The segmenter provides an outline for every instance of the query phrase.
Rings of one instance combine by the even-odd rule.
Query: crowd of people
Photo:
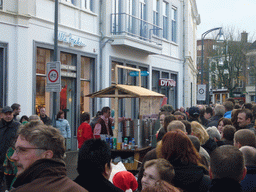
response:
[[[126,170],[117,172],[110,180],[112,170],[111,153],[110,147],[101,137],[106,136],[113,136],[113,120],[110,107],[105,107],[91,120],[89,113],[85,112],[81,114],[80,119],[81,123],[77,130],[78,149],[77,177],[73,182],[67,175],[64,160],[65,156],[67,139],[71,139],[70,123],[65,119],[64,111],[57,113],[56,128],[51,126],[52,121],[46,114],[45,108],[40,108],[40,115],[23,116],[19,118],[20,105],[16,103],[10,107],[6,106],[1,109],[0,118],[0,192],[7,190],[12,192],[53,191],[98,191],[127,191],[156,192],[160,191],[167,192],[195,192],[222,192],[226,191],[249,192],[256,191],[256,132],[255,128],[256,114],[256,105],[248,103],[236,103],[230,98],[221,105],[209,106],[199,105],[191,107],[186,110],[182,107],[174,110],[171,105],[165,105],[161,107],[159,115],[160,129],[156,131],[157,145],[144,156],[142,163],[135,175]],[[126,120],[126,118],[119,118],[119,121]]]

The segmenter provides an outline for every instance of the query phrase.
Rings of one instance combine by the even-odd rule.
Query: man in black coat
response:
[[[78,163],[77,170],[79,174],[77,178],[74,181],[86,189],[91,192],[98,192],[102,191],[107,192],[121,192],[123,191],[114,185],[108,180],[110,176],[112,168],[111,167],[111,150],[106,142],[102,140],[98,139],[91,139],[86,141],[85,141],[79,151],[78,159]]]
[[[209,191],[210,192],[224,192],[228,191],[237,192],[242,192],[242,188],[240,183],[244,178],[245,177],[247,172],[246,171],[245,163],[243,153],[233,146],[229,145],[224,145],[219,147],[212,152],[210,156],[211,157],[210,162],[210,170],[209,168],[210,177],[212,180],[212,185]]]
[[[7,106],[2,109],[3,117],[0,122],[0,192],[2,189],[2,183],[4,175],[4,170],[3,165],[6,155],[6,153],[8,149],[11,145],[14,140],[17,130],[20,124],[19,122],[13,120],[14,116],[13,115],[13,110],[11,107]]]

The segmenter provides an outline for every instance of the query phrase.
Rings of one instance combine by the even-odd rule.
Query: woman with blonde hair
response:
[[[196,121],[192,121],[191,124],[191,129],[192,135],[196,136],[199,140],[200,141],[200,145],[204,145],[209,139],[209,136],[205,129],[201,124]]]
[[[195,121],[194,120],[191,124],[192,135],[193,135],[199,138],[200,144],[208,153],[209,154],[215,149],[217,148],[217,144],[214,139],[210,138],[207,132],[203,126],[199,123]]]

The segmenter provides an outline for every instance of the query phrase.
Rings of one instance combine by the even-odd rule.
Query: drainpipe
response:
[[[102,45],[104,37],[102,29],[102,6],[103,2],[104,1],[100,0],[100,11],[99,9],[100,17],[100,21],[99,26],[101,37],[100,36],[99,52],[99,77],[103,74],[103,68],[102,70],[103,66],[102,67],[103,59],[103,47]],[[100,79],[99,86],[99,90],[102,90],[103,78],[100,78],[98,79]],[[99,102],[100,110],[102,107],[102,97],[101,99],[100,97]]]
[[[103,0],[100,0],[100,6],[99,10],[100,18],[99,28],[101,37],[100,36],[99,53],[99,73],[100,77],[103,75],[103,49],[108,42],[111,41],[113,42],[113,39],[109,38],[104,42],[104,39],[107,38],[104,34],[102,27],[103,23],[103,17],[102,10],[103,4]],[[99,78],[100,79],[99,86],[99,90],[102,90],[103,88],[103,82],[104,82],[103,78]],[[102,98],[100,98],[99,102],[100,110],[103,106],[102,105]]]
[[[186,46],[185,41],[186,36],[185,33],[185,28],[186,30],[185,23],[185,4],[184,0],[182,1],[183,5],[183,60],[184,58],[183,65],[183,107],[186,108],[185,105],[185,65],[186,61],[185,54],[185,44]]]

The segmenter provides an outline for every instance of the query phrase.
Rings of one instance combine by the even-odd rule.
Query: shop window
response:
[[[51,61],[51,56],[52,58],[53,52],[50,50],[41,48],[37,48],[37,52],[36,69],[36,99],[35,106],[36,114],[39,114],[40,112],[40,108],[44,108],[46,109],[46,113],[49,117],[50,115],[50,93],[45,91],[46,81],[46,64]]]
[[[4,107],[6,104],[6,100],[7,96],[6,93],[7,89],[6,85],[7,73],[6,69],[7,65],[7,44],[4,44],[0,43],[0,107]]]
[[[158,92],[159,94],[160,89],[159,85],[160,73],[161,72],[153,70],[152,73],[152,91]]]

